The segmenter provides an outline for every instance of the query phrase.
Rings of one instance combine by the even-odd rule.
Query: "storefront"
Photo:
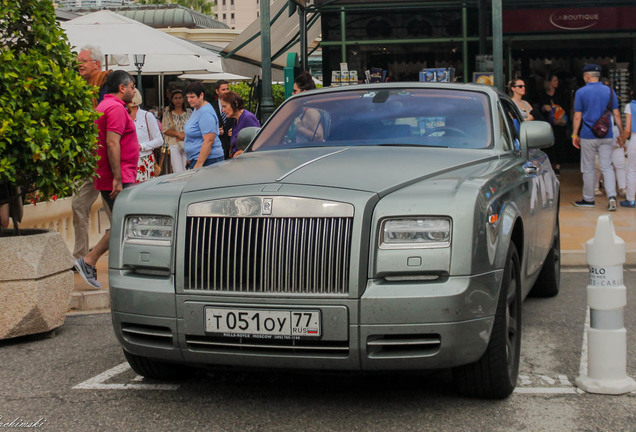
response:
[[[357,71],[357,75],[362,81],[367,70],[382,69],[388,79],[413,81],[419,79],[418,72],[424,68],[454,68],[456,81],[471,82],[475,77],[474,73],[489,72],[490,64],[480,54],[493,55],[492,29],[493,17],[489,1],[407,1],[315,0],[315,7],[320,11],[322,23],[322,38],[323,76],[326,84],[330,84],[331,72],[340,69],[340,63],[347,63],[348,69]],[[555,69],[576,88],[583,63],[594,61],[602,65],[607,74],[621,68],[632,75],[636,52],[636,6],[633,1],[556,1],[536,0],[531,8],[519,0],[502,0],[502,17],[503,33],[502,42],[504,82],[515,76],[538,80]],[[618,86],[623,81],[632,84],[624,73],[616,80]]]

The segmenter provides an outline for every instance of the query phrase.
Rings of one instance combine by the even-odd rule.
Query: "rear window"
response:
[[[480,92],[445,89],[406,89],[355,90],[333,93],[314,92],[288,101],[276,112],[251,147],[253,151],[322,146],[371,146],[376,145],[463,148],[490,148],[492,144],[490,110],[487,96]]]

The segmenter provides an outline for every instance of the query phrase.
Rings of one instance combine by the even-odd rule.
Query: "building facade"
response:
[[[241,31],[248,27],[252,22],[260,17],[260,0],[216,0],[216,5],[212,8],[218,20],[224,23],[233,29]],[[274,2],[271,0],[270,4]]]
[[[133,4],[135,0],[58,0],[53,2],[56,7],[66,8],[85,7],[83,8],[96,7],[109,7],[124,6]]]

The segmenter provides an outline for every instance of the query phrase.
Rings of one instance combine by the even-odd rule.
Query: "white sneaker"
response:
[[[617,202],[615,197],[611,197],[609,198],[608,211],[616,211],[617,207]]]

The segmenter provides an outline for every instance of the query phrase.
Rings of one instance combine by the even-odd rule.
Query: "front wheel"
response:
[[[492,399],[496,398],[500,399],[509,396],[515,388],[519,370],[521,335],[521,302],[520,265],[518,253],[515,245],[511,242],[509,246],[493,327],[489,343],[483,356],[475,363],[458,367],[453,369],[453,379],[458,392],[466,396]]]
[[[193,374],[194,370],[186,366],[178,364],[166,362],[163,362],[129,353],[124,350],[124,353],[127,360],[132,369],[138,374],[144,377],[159,380],[174,380],[187,378]]]

